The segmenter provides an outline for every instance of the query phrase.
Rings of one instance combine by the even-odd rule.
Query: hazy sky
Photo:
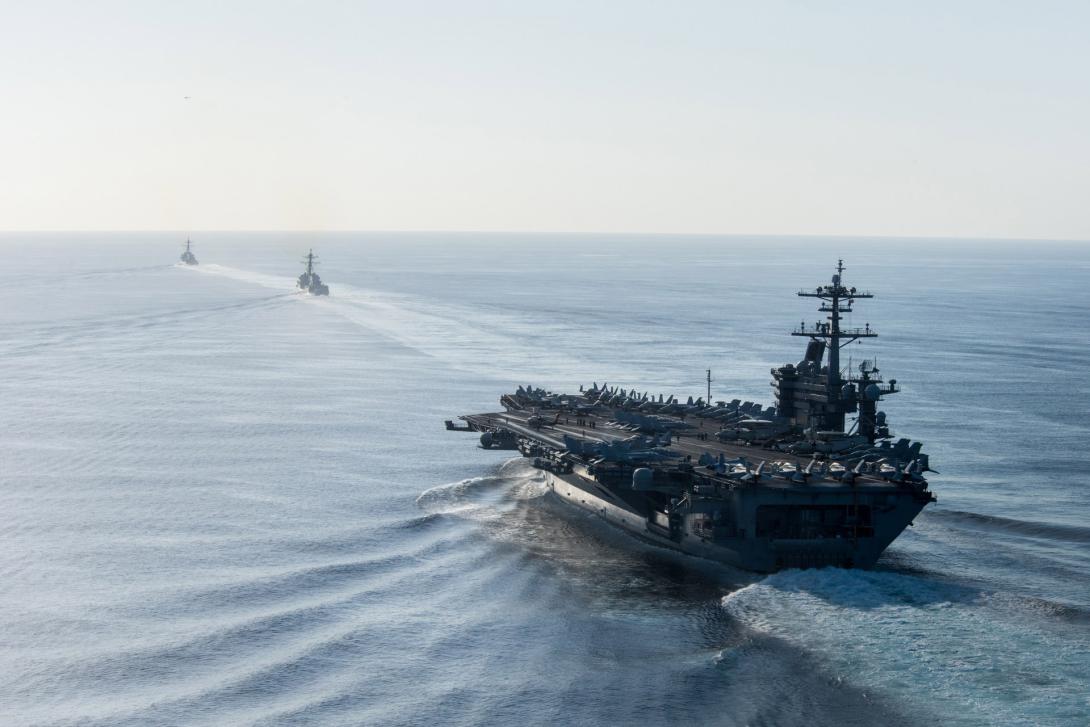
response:
[[[1090,238],[1090,2],[608,2],[545,0],[530,2],[4,2],[0,26],[0,229],[422,229],[844,234]]]

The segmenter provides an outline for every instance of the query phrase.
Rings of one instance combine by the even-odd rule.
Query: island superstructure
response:
[[[329,295],[329,289],[327,285],[322,282],[318,273],[314,270],[317,258],[311,249],[305,257],[303,261],[306,265],[305,271],[299,277],[297,283],[297,287],[313,295]]]
[[[448,420],[448,429],[480,432],[480,447],[517,450],[544,473],[550,493],[659,545],[759,572],[773,572],[784,568],[830,566],[869,568],[927,504],[935,500],[924,474],[932,469],[920,443],[904,438],[893,440],[886,415],[877,408],[883,398],[899,391],[895,380],[884,381],[874,363],[864,360],[854,371],[840,368],[840,349],[854,341],[878,336],[869,324],[861,328],[843,328],[843,315],[852,312],[854,302],[874,295],[845,285],[841,260],[830,283],[797,293],[817,300],[825,318],[809,325],[804,322],[791,334],[808,339],[802,360],[771,369],[775,405],[767,407],[747,401],[680,400],[595,383],[576,394],[557,394],[527,385],[501,397],[502,412],[461,416],[463,426]]]

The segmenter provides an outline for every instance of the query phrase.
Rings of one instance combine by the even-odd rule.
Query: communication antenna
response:
[[[710,407],[712,401],[711,392],[711,386],[712,382],[711,371],[709,368],[706,372],[707,394],[707,398],[706,400]]]
[[[316,261],[318,260],[318,256],[314,255],[312,248],[310,250],[303,260],[307,265],[306,272],[309,275],[313,273],[313,269]]]
[[[872,299],[872,294],[843,284],[843,260],[839,260],[830,284],[798,292],[798,296],[818,299],[821,303],[818,311],[829,314],[825,323],[817,322],[811,330],[804,323],[791,335],[808,337],[813,341],[826,343],[828,354],[826,381],[826,410],[824,426],[834,431],[844,431],[844,402],[841,398],[840,351],[842,347],[859,339],[876,337],[877,333],[867,324],[862,328],[841,326],[844,315],[851,313],[854,301],[858,299]]]

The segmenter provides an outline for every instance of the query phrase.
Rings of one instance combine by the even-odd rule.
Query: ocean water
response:
[[[179,235],[98,233],[0,236],[9,271],[0,282],[0,720],[3,725],[681,725],[1084,725],[1090,723],[1090,388],[1090,245],[1029,242],[441,234],[202,234],[194,237],[199,268],[178,267]],[[904,388],[885,405],[896,434],[925,441],[939,499],[892,545],[875,571],[811,570],[760,576],[653,548],[545,497],[539,475],[506,453],[477,450],[474,436],[445,432],[443,419],[496,408],[501,393],[527,383],[561,390],[596,381],[688,396],[702,393],[705,368],[712,368],[716,396],[770,402],[769,368],[801,358],[801,343],[785,333],[818,314],[793,292],[826,282],[839,256],[848,282],[878,294],[858,306],[853,323],[870,322],[883,336],[845,351],[856,362],[870,357]],[[333,295],[315,300],[292,291],[300,256],[313,244]]]

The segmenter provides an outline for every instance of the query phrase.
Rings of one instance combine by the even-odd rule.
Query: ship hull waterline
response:
[[[874,535],[869,537],[849,537],[790,539],[740,535],[732,538],[704,537],[685,527],[671,533],[668,528],[660,526],[626,502],[617,498],[599,484],[576,473],[564,474],[543,471],[547,492],[566,504],[592,514],[640,539],[671,550],[723,563],[747,571],[770,573],[789,568],[835,567],[871,569],[888,546],[913,520],[927,503],[900,496],[885,506],[885,510],[874,514]],[[758,492],[751,498],[742,497],[741,509],[755,508],[774,500],[777,504],[792,505],[813,501],[813,494],[782,490]],[[780,492],[776,497],[770,497],[771,492]]]

